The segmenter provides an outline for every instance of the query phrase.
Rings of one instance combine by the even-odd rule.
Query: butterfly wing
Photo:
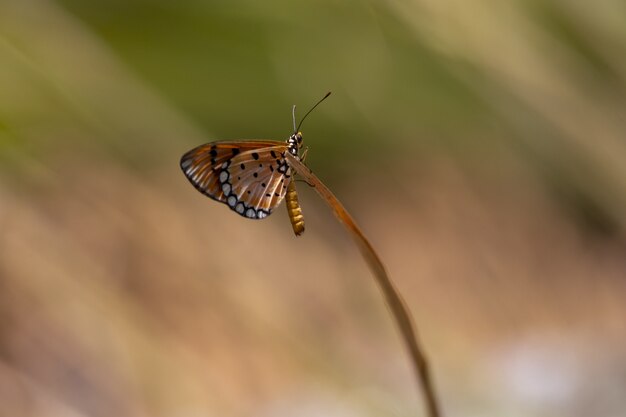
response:
[[[240,153],[255,149],[283,145],[283,142],[271,141],[254,141],[221,141],[204,144],[197,147],[189,151],[182,156],[180,162],[181,168],[191,183],[202,193],[213,199],[224,202],[221,193],[221,185],[218,177],[222,164]]]
[[[288,150],[286,142],[268,141],[239,141],[237,142],[215,142],[200,146],[184,154],[180,163],[182,170],[196,189],[211,198],[228,205],[233,210],[246,218],[261,219],[267,217],[284,198],[288,185],[291,180],[290,170],[283,154]]]

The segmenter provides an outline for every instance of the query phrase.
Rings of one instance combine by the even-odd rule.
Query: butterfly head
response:
[[[292,155],[297,156],[299,155],[299,151],[302,146],[303,141],[303,137],[301,132],[299,131],[291,135],[287,141],[289,147],[289,151]]]
[[[292,108],[292,117],[294,129],[294,133],[290,136],[287,142],[289,146],[289,151],[292,155],[297,156],[299,155],[299,151],[302,146],[303,139],[301,131],[299,130],[302,124],[308,115],[323,101],[332,93],[328,92],[325,96],[314,105],[304,116],[296,128],[296,123],[295,112],[296,108],[295,104]]]

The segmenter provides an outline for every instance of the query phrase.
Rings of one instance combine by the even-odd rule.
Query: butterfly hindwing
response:
[[[287,146],[284,142],[268,141],[239,141],[237,142],[215,142],[200,146],[186,153],[181,159],[180,165],[190,182],[201,192],[209,197],[226,204],[237,213],[248,218],[260,219],[268,216],[283,199],[291,179],[289,167],[284,157]]]
[[[283,155],[287,148],[283,143],[281,145],[244,152],[234,157],[227,162],[220,173],[220,179],[223,193],[229,192],[225,203],[239,214],[249,218],[263,218],[268,216],[277,205],[284,199],[288,184],[291,180],[290,170]]]

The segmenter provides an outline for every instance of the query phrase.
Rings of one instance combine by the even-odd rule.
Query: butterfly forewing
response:
[[[289,168],[284,157],[287,146],[284,142],[270,141],[238,141],[236,142],[215,142],[200,146],[186,153],[181,159],[181,167],[190,182],[202,193],[216,200],[226,204],[237,213],[248,218],[260,219],[268,216],[284,197],[291,178]]]

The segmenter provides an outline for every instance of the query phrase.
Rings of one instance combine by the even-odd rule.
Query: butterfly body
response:
[[[209,197],[224,204],[241,216],[252,219],[262,219],[270,215],[275,207],[281,203],[292,180],[291,170],[285,158],[285,153],[288,152],[299,159],[299,153],[302,146],[302,132],[296,132],[289,137],[286,142],[245,140],[241,141],[221,141],[204,144],[193,149],[183,155],[180,161],[181,168],[188,179],[197,190]]]
[[[301,208],[299,202],[297,192],[295,186],[295,182],[291,181],[288,186],[286,196],[286,204],[289,218],[292,225],[293,230],[296,236],[300,236],[304,232],[305,228],[304,219]]]

